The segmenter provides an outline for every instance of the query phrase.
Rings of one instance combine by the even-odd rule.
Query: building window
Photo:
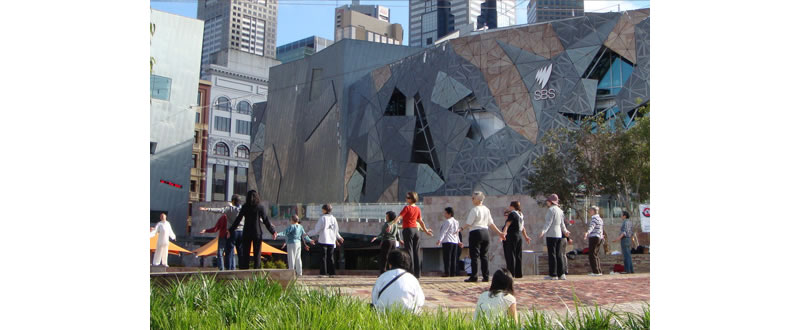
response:
[[[226,97],[222,96],[217,99],[216,105],[216,109],[221,110],[227,111],[231,111],[231,104],[230,100]]]
[[[237,112],[245,114],[251,114],[251,106],[249,102],[245,101],[240,101],[237,105]]]
[[[198,164],[197,161],[198,155],[196,154],[192,154],[193,167],[196,168],[198,168]]]
[[[155,154],[157,145],[157,142],[150,142],[150,154]]]
[[[247,168],[239,167],[234,168],[235,173],[234,178],[234,194],[246,195],[247,191]]]
[[[242,145],[239,145],[236,150],[236,157],[239,158],[249,159],[249,150],[246,146]]]
[[[240,120],[236,120],[236,133],[239,134],[246,135],[250,135],[250,122],[248,121]]]
[[[227,166],[215,164],[213,167],[213,172],[212,201],[226,201],[227,185],[228,173]]]
[[[231,124],[230,122],[230,118],[225,117],[215,116],[214,128],[219,131],[226,132],[230,132],[230,128]]]
[[[155,75],[151,75],[150,84],[151,98],[169,101],[171,84],[171,79],[164,77]]]
[[[215,146],[214,151],[215,155],[222,156],[230,156],[229,150],[228,146],[224,143],[222,142],[218,142]]]
[[[194,144],[198,144],[199,142],[198,138],[199,136],[198,131],[194,131]]]
[[[196,114],[195,119],[195,123],[200,123],[200,113],[198,112],[194,113]]]
[[[196,182],[195,180],[191,180],[190,182],[190,186],[191,192],[197,192],[196,189]]]

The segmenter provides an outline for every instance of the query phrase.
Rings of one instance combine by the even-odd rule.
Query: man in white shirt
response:
[[[453,218],[454,210],[450,207],[446,207],[445,210],[444,215],[446,219],[441,226],[440,231],[439,238],[436,245],[441,245],[443,249],[444,273],[443,277],[455,277],[457,272],[456,267],[460,249],[457,243],[460,243],[459,235],[459,224],[457,220]]]
[[[480,254],[480,265],[483,278],[483,282],[488,282],[489,278],[488,259],[487,255],[489,244],[489,234],[488,229],[490,228],[505,241],[505,236],[496,226],[493,222],[490,211],[483,203],[485,196],[480,190],[473,193],[472,200],[474,206],[470,211],[466,220],[466,224],[461,230],[469,229],[469,247],[472,270],[471,276],[464,282],[477,282],[477,273],[479,256]]]
[[[175,240],[176,237],[173,231],[165,213],[160,213],[160,221],[150,233],[150,237],[158,235],[156,249],[153,258],[152,266],[156,266],[160,265],[168,267],[167,261],[168,257],[169,239]]]
[[[417,279],[414,275],[408,272],[411,267],[411,256],[404,250],[400,249],[396,249],[389,253],[388,262],[390,270],[383,273],[377,280],[372,291],[372,305],[379,311],[385,311],[386,309],[399,308],[412,312],[416,314],[420,313],[425,301],[425,296]]]

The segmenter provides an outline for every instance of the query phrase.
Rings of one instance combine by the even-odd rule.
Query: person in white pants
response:
[[[297,215],[293,215],[291,219],[292,224],[287,229],[282,232],[277,233],[277,237],[285,237],[287,250],[288,269],[294,269],[297,276],[302,276],[302,268],[301,249],[303,244],[301,241],[308,243],[314,244],[307,235],[303,227],[299,223],[299,219]],[[306,246],[306,250],[308,251],[310,247]]]
[[[150,238],[158,234],[156,249],[155,253],[154,253],[152,265],[156,266],[161,265],[168,267],[167,261],[169,242],[170,239],[175,240],[176,238],[170,224],[167,220],[165,212],[160,214],[160,221],[150,233]]]

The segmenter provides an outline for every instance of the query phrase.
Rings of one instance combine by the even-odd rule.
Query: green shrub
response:
[[[472,313],[442,309],[436,310],[424,309],[420,316],[399,310],[391,310],[384,313],[377,313],[363,300],[332,290],[311,290],[304,287],[291,285],[285,289],[264,277],[249,280],[217,281],[212,277],[200,276],[185,281],[150,286],[150,325],[152,329],[220,329],[224,328],[241,329],[261,328],[266,329],[378,329],[382,328],[403,329],[473,329],[477,328],[498,329],[546,329],[649,329],[649,305],[643,310],[644,314],[616,313],[598,308],[577,307],[575,312],[569,312],[562,316],[555,316],[541,311],[520,312],[520,325],[508,319],[488,321],[484,319],[472,320]]]

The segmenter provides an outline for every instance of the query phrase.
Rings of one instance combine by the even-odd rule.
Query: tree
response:
[[[531,183],[528,187],[532,196],[549,194],[555,192],[564,202],[565,209],[574,203],[576,193],[583,192],[590,200],[598,195],[607,195],[614,196],[627,208],[633,200],[644,201],[649,200],[649,147],[649,102],[635,109],[631,124],[626,131],[622,117],[615,116],[605,121],[605,113],[586,118],[580,122],[578,128],[573,130],[559,129],[549,131],[541,141],[545,149],[543,154],[532,162],[536,173],[528,178]]]
[[[571,141],[574,137],[573,133],[564,129],[550,130],[544,135],[540,143],[544,148],[543,154],[533,161],[534,174],[530,175],[528,179],[530,182],[526,188],[530,191],[530,195],[535,198],[537,195],[548,196],[553,193],[559,195],[559,203],[565,211],[575,204],[576,179],[574,174],[575,170],[575,164],[571,156]]]

